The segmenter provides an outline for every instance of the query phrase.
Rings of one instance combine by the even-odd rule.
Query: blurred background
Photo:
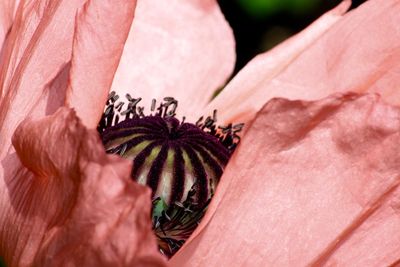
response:
[[[237,60],[235,73],[239,70],[250,60],[256,55],[269,49],[294,34],[300,31],[310,24],[324,13],[339,4],[342,0],[219,0],[222,11],[233,29],[236,38]],[[352,9],[367,1],[365,0],[353,0]]]

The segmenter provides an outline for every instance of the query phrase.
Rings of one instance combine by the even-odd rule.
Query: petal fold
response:
[[[400,245],[400,217],[399,213],[400,181],[400,108],[385,105],[376,95],[359,96],[351,94],[332,97],[314,102],[292,101],[281,99],[273,99],[261,110],[245,135],[222,177],[206,218],[185,245],[171,260],[172,266],[386,266],[397,262]]]
[[[158,252],[156,242],[151,230],[150,211],[151,204],[150,190],[131,181],[129,177],[131,166],[129,162],[106,154],[97,133],[84,127],[74,112],[67,108],[61,108],[55,114],[36,121],[28,120],[20,124],[13,138],[16,154],[9,155],[5,160],[11,167],[6,169],[5,179],[1,180],[0,253],[5,259],[7,266],[165,266],[164,260]]]
[[[6,37],[10,29],[13,22],[16,9],[19,3],[19,0],[4,0],[0,2],[0,58],[3,44]]]
[[[73,51],[70,83],[67,98],[67,104],[75,108],[78,114],[82,119],[85,125],[91,128],[95,128],[99,121],[117,68],[120,60],[121,56],[131,25],[135,9],[136,1],[132,0],[127,1],[123,0],[105,0],[103,1],[88,1],[82,9],[77,18],[73,43]]]
[[[345,92],[349,91],[360,92],[377,92],[382,95],[387,102],[394,104],[400,104],[400,96],[398,86],[400,79],[400,50],[398,43],[400,36],[400,2],[395,0],[370,0],[347,14],[343,15],[350,3],[349,1],[343,3],[335,9],[327,13],[305,30],[272,50],[255,58],[236,76],[208,108],[210,111],[218,108],[220,121],[227,122],[234,120],[249,121],[264,104],[273,97],[282,97],[293,99],[316,100],[336,92]]]
[[[234,41],[233,33],[224,18],[215,0],[200,1],[196,0],[181,1],[173,0],[166,2],[162,0],[147,0],[138,2],[136,14],[112,87],[122,98],[127,93],[136,98],[143,97],[141,104],[148,112],[153,98],[162,101],[164,97],[175,97],[179,102],[177,113],[181,116],[191,119],[195,117],[211,98],[214,91],[220,86],[224,84],[233,70],[235,60]]]
[[[65,98],[65,91],[67,87],[64,70],[71,57],[72,45],[72,36],[75,22],[74,18],[78,8],[86,1],[82,0],[62,0],[46,1],[32,0],[30,1],[22,1],[18,7],[11,30],[7,36],[6,44],[3,48],[0,67],[0,126],[0,160],[10,150],[11,142],[11,137],[18,124],[29,115],[39,117],[49,114],[48,106],[54,106],[53,103],[58,103]],[[57,88],[50,85],[58,83]],[[54,98],[55,94],[59,97]]]

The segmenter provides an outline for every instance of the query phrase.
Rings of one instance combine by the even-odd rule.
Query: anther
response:
[[[195,124],[187,123],[184,116],[181,122],[175,117],[178,101],[172,97],[165,97],[158,105],[154,98],[151,103],[150,114],[146,115],[144,107],[139,105],[142,99],[126,94],[127,106],[121,101],[117,103],[119,97],[115,92],[111,92],[107,101],[105,110],[98,127],[102,140],[107,152],[119,155],[133,161],[131,177],[139,183],[147,185],[153,190],[153,228],[158,238],[160,249],[165,255],[171,256],[178,250],[198,225],[215,191],[217,185],[230,156],[240,139],[238,132],[243,129],[243,124],[223,126],[216,126],[217,112],[215,109],[212,115],[205,118],[201,117]]]

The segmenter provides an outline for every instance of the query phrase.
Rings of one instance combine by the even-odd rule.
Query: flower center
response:
[[[174,117],[178,102],[169,96],[156,108],[156,100],[152,101],[151,109],[152,114],[144,116],[144,108],[138,106],[141,99],[135,99],[128,95],[126,96],[128,103],[127,108],[123,110],[125,103],[121,102],[117,103],[118,97],[115,93],[111,93],[98,128],[107,153],[117,154],[133,161],[131,177],[139,183],[151,187],[153,196],[153,227],[158,238],[160,249],[163,253],[169,256],[173,255],[194,230],[203,215],[208,204],[214,193],[219,180],[231,154],[239,141],[237,134],[243,125],[239,125],[224,127],[216,127],[216,115],[214,111],[213,117],[201,118],[194,124],[181,121]]]

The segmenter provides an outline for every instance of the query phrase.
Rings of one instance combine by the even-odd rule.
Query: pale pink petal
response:
[[[188,0],[184,1],[176,0],[144,0],[138,2],[135,17],[112,88],[124,98],[126,93],[143,98],[141,104],[149,111],[152,99],[161,100],[165,97],[173,97],[179,100],[178,115],[191,118],[201,110],[210,99],[214,91],[226,81],[233,69],[235,59],[234,38],[231,30],[224,18],[215,0],[202,1],[196,0]]]
[[[386,105],[374,95],[364,96],[346,95],[313,102],[292,101],[281,99],[274,99],[261,110],[247,132],[224,173],[206,218],[183,248],[171,259],[172,266],[321,266],[324,262],[328,266],[388,266],[398,260],[400,247],[400,175],[400,109]]]
[[[49,113],[48,106],[52,106],[53,101],[59,102],[63,97],[67,85],[65,81],[65,69],[68,68],[67,64],[71,57],[72,37],[77,9],[81,6],[84,0],[65,0],[43,1],[24,1],[20,4],[14,20],[12,28],[7,37],[6,45],[2,48],[4,53],[0,66],[0,126],[0,160],[10,148],[11,137],[18,124],[28,115],[41,116]],[[50,84],[59,84],[54,90],[50,90]],[[64,78],[64,82],[60,84],[61,79]],[[56,95],[57,99],[52,98]]]
[[[62,107],[55,114],[36,121],[24,121],[17,129],[13,139],[16,153],[8,155],[4,160],[5,179],[1,179],[0,194],[0,253],[8,266],[165,266],[165,261],[159,253],[151,230],[150,211],[151,203],[150,190],[131,181],[130,176],[131,166],[129,162],[114,156],[106,155],[104,149],[96,131],[86,129],[72,110]]]
[[[68,1],[58,0],[54,1],[26,1],[19,9],[5,48],[5,55],[1,70],[0,124],[4,127],[0,128],[0,157],[10,149],[10,138],[19,122],[27,116],[39,117],[51,113],[66,102],[77,109],[79,115],[83,117],[85,124],[95,127],[96,121],[100,115],[114,74],[133,15],[135,1],[95,2],[84,7],[80,16],[76,17],[78,10],[87,1],[81,0]],[[74,56],[71,64],[71,58],[74,31],[75,31]],[[68,80],[72,82],[67,100],[65,94],[68,84]]]
[[[301,99],[312,100],[327,96],[334,92],[354,91],[358,92],[369,91],[378,92],[383,95],[385,100],[396,104],[400,103],[400,96],[398,86],[400,79],[400,49],[399,45],[400,33],[400,2],[396,0],[371,0],[345,15],[341,16],[350,2],[344,2],[341,6],[325,15],[310,27],[298,35],[274,49],[257,57],[251,61],[211,104],[208,109],[218,108],[220,120],[225,121],[235,120],[248,121],[270,99],[274,97],[283,97],[291,99]]]
[[[315,99],[333,92],[349,91],[362,92],[378,92],[386,102],[398,105],[400,101],[398,86],[400,79],[400,48],[399,44],[400,34],[400,2],[392,0],[375,0],[367,2],[359,8],[353,11],[336,25],[322,38],[290,65],[286,71],[276,79],[274,87],[270,89],[287,88],[290,92],[289,97],[300,97],[308,99]],[[290,81],[293,77],[300,81],[297,85]],[[315,94],[312,90],[308,88],[315,88]]]
[[[4,40],[10,29],[13,22],[16,9],[19,3],[19,0],[3,0],[1,1],[0,2],[0,58],[2,53],[1,53]]]
[[[67,103],[76,109],[77,113],[82,119],[85,125],[91,128],[95,128],[99,121],[115,74],[132,21],[135,9],[136,1],[116,0],[89,1],[83,8],[77,18],[76,27],[74,37],[73,52],[70,83],[67,99]]]

